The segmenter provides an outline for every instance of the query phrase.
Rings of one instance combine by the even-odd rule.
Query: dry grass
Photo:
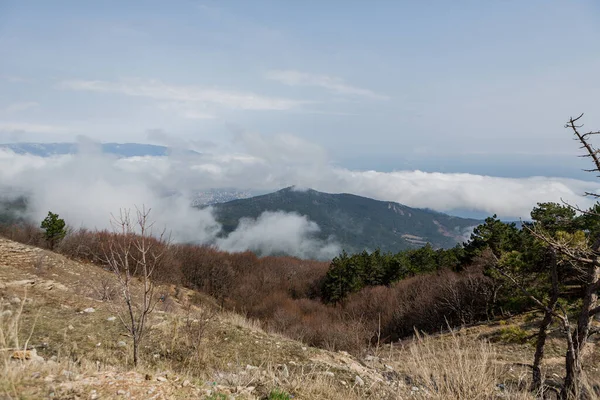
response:
[[[407,352],[406,367],[410,374],[411,383],[410,388],[413,398],[434,399],[492,399],[500,396],[511,399],[534,399],[530,394],[522,390],[526,385],[505,382],[505,367],[498,363],[498,354],[495,348],[489,342],[482,340],[474,340],[470,337],[454,332],[444,337],[434,338],[417,334],[414,340],[408,345]],[[524,375],[519,378],[523,383],[526,377]]]
[[[380,361],[367,365],[347,354],[319,350],[282,336],[269,333],[260,322],[235,313],[219,311],[213,299],[188,290],[161,287],[159,291],[170,294],[152,315],[147,340],[142,346],[142,365],[136,369],[132,368],[130,357],[131,341],[122,334],[118,321],[109,321],[118,308],[118,296],[106,295],[112,287],[109,273],[93,265],[77,263],[49,253],[43,264],[51,268],[38,268],[34,261],[39,259],[39,251],[17,246],[0,254],[0,305],[0,341],[0,348],[23,348],[34,344],[46,361],[40,363],[11,360],[9,351],[0,351],[0,398],[44,398],[55,392],[55,398],[90,398],[93,390],[102,398],[116,398],[116,390],[136,390],[136,398],[148,398],[149,389],[165,398],[210,398],[206,393],[222,393],[239,399],[266,398],[272,390],[279,389],[299,399],[353,400],[358,399],[534,399],[527,389],[530,369],[514,366],[519,362],[530,362],[532,350],[528,344],[491,343],[477,339],[511,325],[485,326],[433,337],[419,336],[405,346],[377,346],[372,350]],[[10,304],[15,294],[24,300],[23,287],[28,287],[28,299]],[[24,280],[36,282],[26,286],[10,284]],[[97,309],[92,313],[82,313],[88,306]],[[156,380],[159,376],[169,378],[166,382]],[[185,388],[180,384],[186,380],[190,382]],[[145,381],[146,373],[154,378]],[[364,382],[356,381],[358,375]]]

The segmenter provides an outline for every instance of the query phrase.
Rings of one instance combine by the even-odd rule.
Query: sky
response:
[[[155,141],[149,133],[159,131],[180,140],[195,141],[201,148],[236,148],[236,134],[247,131],[266,135],[293,134],[324,147],[334,162],[352,168],[386,170],[401,169],[480,173],[511,176],[579,174],[578,168],[561,168],[556,160],[575,166],[577,149],[562,126],[569,117],[585,111],[588,126],[600,126],[597,98],[600,85],[600,4],[595,1],[383,1],[252,1],[105,1],[101,2],[0,0],[0,141],[71,141],[79,134],[101,141]]]
[[[102,162],[107,174],[97,176],[111,186],[124,184],[112,167],[130,168],[130,179],[145,177],[153,189],[220,186],[273,190],[293,184],[331,192],[342,191],[443,211],[487,215],[495,213],[507,218],[525,217],[537,200],[570,200],[589,205],[580,193],[599,190],[595,176],[581,170],[589,166],[564,125],[568,118],[584,112],[585,129],[600,129],[600,3],[594,0],[569,2],[548,0],[445,1],[311,1],[58,1],[0,0],[0,142],[140,142],[192,148],[204,154],[202,161],[143,159]],[[5,171],[1,178],[15,187],[18,181],[39,184],[40,171],[52,165],[65,181],[73,184],[73,165],[89,171],[94,163],[81,167],[82,159],[46,161],[0,154]],[[58,208],[65,199],[55,199]]]

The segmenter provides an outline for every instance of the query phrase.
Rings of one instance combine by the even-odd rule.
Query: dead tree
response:
[[[118,216],[112,216],[111,224],[113,233],[102,247],[102,260],[109,268],[115,274],[125,307],[125,311],[118,314],[119,319],[133,342],[133,362],[137,367],[139,359],[139,346],[145,335],[147,320],[157,303],[154,294],[154,285],[151,279],[153,272],[164,254],[169,242],[163,230],[157,237],[153,235],[153,222],[149,220],[150,209],[136,207],[135,220],[131,220],[131,210],[121,210]],[[141,282],[141,288],[133,283],[137,277]]]
[[[535,224],[527,228],[534,237],[545,243],[553,254],[554,258],[548,271],[551,275],[552,287],[549,301],[544,302],[532,294],[508,273],[504,271],[496,264],[496,269],[517,287],[545,312],[538,336],[533,368],[533,387],[543,393],[543,386],[541,379],[540,365],[543,358],[547,330],[553,319],[559,321],[567,343],[567,349],[565,357],[565,376],[560,398],[566,400],[579,399],[584,396],[583,379],[583,355],[589,337],[596,332],[592,329],[593,318],[600,313],[598,302],[598,293],[600,289],[600,237],[590,237],[583,241],[568,236],[562,237],[554,237]],[[581,305],[575,313],[577,319],[571,323],[568,312],[558,302],[559,293],[557,271],[556,255],[560,255],[574,267],[582,286]],[[576,118],[571,118],[565,127],[571,129],[585,153],[583,157],[591,158],[594,168],[585,171],[600,173],[600,150],[591,145],[590,138],[600,132],[592,132],[581,134],[577,122],[583,115]],[[600,218],[600,214],[593,211],[583,210],[574,205],[566,205],[581,213],[587,213]],[[585,194],[600,200],[600,195],[592,192]]]

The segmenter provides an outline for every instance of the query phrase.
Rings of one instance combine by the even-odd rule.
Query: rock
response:
[[[11,310],[4,310],[0,315],[3,318],[8,318],[12,316],[13,314]]]
[[[248,364],[246,367],[246,370],[255,370],[259,368],[255,366],[254,366]]]
[[[307,347],[302,347],[303,352],[304,351],[307,351]]]
[[[95,390],[91,390],[90,393],[90,400],[95,400],[99,398],[98,394],[97,396],[97,391]]]
[[[95,311],[96,310],[92,307],[88,308],[87,308],[82,311],[84,313],[94,313]]]
[[[108,317],[107,320],[107,321],[112,322],[116,320],[116,317],[114,316],[110,316],[112,317]]]
[[[345,386],[347,386],[347,382],[343,380],[340,380],[340,383]]]
[[[17,305],[21,304],[21,299],[19,297],[15,296],[11,298],[10,301],[11,304]]]
[[[34,379],[40,378],[41,374],[40,372],[35,372],[31,374],[31,377]]]
[[[412,386],[411,389],[412,392],[416,392],[419,391],[419,388],[415,386]]]
[[[372,361],[378,361],[379,359],[379,357],[373,356],[371,355],[369,355],[365,357],[365,361],[371,362]]]
[[[286,378],[290,376],[289,371],[287,365],[283,365],[282,375]]]
[[[44,358],[38,355],[36,349],[31,349],[33,350],[28,350],[14,351],[12,355],[11,354],[11,359],[25,361],[25,360],[30,361],[44,362]]]
[[[126,391],[121,389],[119,389],[116,394],[121,396],[125,396],[126,395]]]
[[[322,372],[322,375],[330,377],[334,377],[336,375],[333,372],[329,371],[324,371],[326,372]]]
[[[69,325],[68,328],[68,330],[74,330],[74,327],[71,325]]]
[[[182,386],[182,387],[186,387],[190,386],[191,382],[190,381],[186,379],[186,380],[183,381]]]
[[[166,382],[167,380],[168,379],[163,376],[160,376],[156,378],[156,380],[162,382]]]
[[[365,385],[365,383],[363,379],[360,376],[356,375],[355,378],[355,383],[356,385],[361,387]]]
[[[122,341],[119,341],[117,344],[118,347],[125,347],[127,346],[126,342]]]
[[[31,286],[35,285],[35,280],[22,280],[20,281],[14,281],[6,283],[6,286],[10,287],[21,286]]]

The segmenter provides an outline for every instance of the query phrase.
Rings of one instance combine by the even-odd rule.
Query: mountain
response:
[[[79,147],[78,143],[65,142],[61,143],[16,143],[0,144],[0,149],[7,149],[21,155],[28,154],[44,157],[49,157],[59,155],[73,154],[77,153]],[[102,153],[114,155],[121,157],[150,156],[167,156],[173,150],[169,147],[156,145],[135,143],[105,143],[99,144]],[[184,150],[184,153],[190,155],[199,155],[200,153],[190,150]]]
[[[214,205],[215,215],[227,233],[235,230],[241,218],[246,217],[256,218],[265,211],[275,211],[296,212],[317,223],[320,228],[319,237],[325,241],[332,236],[349,252],[379,249],[394,252],[409,248],[419,247],[429,242],[436,248],[449,248],[466,240],[473,227],[481,224],[480,220],[456,217],[430,210],[412,208],[395,202],[381,201],[350,194],[331,194],[310,190],[296,190],[293,186],[273,193],[244,199],[240,199]]]
[[[215,188],[196,192],[192,201],[192,206],[199,207],[217,204],[239,199],[249,198],[257,194],[256,192],[245,190],[240,190],[232,188],[229,189],[225,188],[221,189]]]

